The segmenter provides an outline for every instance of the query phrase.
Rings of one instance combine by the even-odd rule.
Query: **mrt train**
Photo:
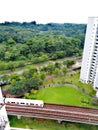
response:
[[[29,99],[15,98],[5,98],[4,100],[4,104],[9,105],[20,105],[33,106],[37,106],[35,107],[39,106],[37,107],[43,107],[44,103],[42,100],[33,100]]]

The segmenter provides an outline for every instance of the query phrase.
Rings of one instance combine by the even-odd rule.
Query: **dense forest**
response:
[[[55,23],[41,24],[37,24],[36,21],[31,21],[33,22],[22,22],[24,23],[16,22],[10,22],[0,23],[0,66],[0,70],[7,69],[11,66],[11,64],[7,65],[3,64],[5,63],[18,61],[19,63],[19,65],[16,65],[16,67],[23,64],[20,62],[25,61],[29,61],[33,63],[39,63],[48,60],[53,60],[66,57],[75,56],[81,56],[83,47],[84,45],[84,38],[86,29],[86,25],[84,24],[73,24],[69,23],[59,24]]]

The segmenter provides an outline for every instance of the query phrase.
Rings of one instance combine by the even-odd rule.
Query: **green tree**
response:
[[[54,72],[53,72],[57,77],[60,73],[60,72],[59,68],[55,68]]]
[[[7,45],[2,44],[0,46],[0,59],[3,60],[4,60],[6,49],[7,51],[6,46]]]
[[[15,73],[14,73],[10,75],[10,81],[15,80],[16,81],[20,81],[20,79],[21,79],[19,74]]]
[[[26,79],[28,79],[32,77],[32,73],[31,76],[28,70],[26,70],[24,71],[23,72],[22,76]]]
[[[9,69],[11,71],[12,71],[16,68],[15,67],[13,62],[9,62],[6,66],[8,70]]]
[[[61,63],[57,62],[55,62],[55,67],[60,69],[61,67]]]
[[[7,45],[14,46],[12,45],[17,43],[12,39],[14,38],[9,38],[7,42],[9,44]]]
[[[37,72],[37,69],[34,67],[30,67],[29,72],[33,77],[33,74]]]
[[[66,74],[67,72],[67,67],[63,67],[62,70],[63,74]]]
[[[12,86],[11,86],[6,90],[13,95],[21,95],[19,94],[23,95],[28,92],[32,89],[38,90],[39,88],[39,80],[35,78],[33,78],[33,77],[25,81],[18,81],[13,83]]]
[[[46,72],[50,73],[48,74],[53,74],[53,73],[55,69],[55,65],[53,64],[49,64],[46,68]]]
[[[69,68],[74,64],[77,62],[74,60],[66,60],[62,62],[64,63],[63,64],[67,66]]]
[[[45,80],[46,76],[45,72],[41,72],[40,74],[40,78],[41,80]]]
[[[25,93],[24,96],[26,99],[29,99],[29,95],[31,95],[29,93]]]

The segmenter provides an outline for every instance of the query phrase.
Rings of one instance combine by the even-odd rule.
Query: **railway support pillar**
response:
[[[19,115],[17,115],[17,119],[21,119],[21,116]]]
[[[58,123],[61,124],[62,120],[58,120]]]

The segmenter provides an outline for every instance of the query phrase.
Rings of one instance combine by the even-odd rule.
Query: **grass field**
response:
[[[74,123],[68,122],[62,122],[60,125],[57,121],[51,120],[40,119],[34,118],[22,117],[21,119],[17,119],[17,117],[11,116],[8,118],[10,119],[10,123],[11,127],[25,128],[29,128],[33,130],[98,130],[98,126],[91,125],[87,124]]]
[[[57,82],[64,84],[66,83],[73,84],[77,86],[82,89],[88,93],[92,93],[93,89],[92,84],[85,84],[79,81],[80,79],[80,72],[78,72],[74,74],[67,74],[63,76],[55,78],[55,79],[52,81]]]
[[[91,105],[91,101],[90,97],[84,94],[78,90],[70,86],[61,86],[57,87],[50,87],[42,89],[39,90],[37,94],[37,99],[43,100],[44,102],[51,103],[65,104],[79,106],[89,106]],[[83,103],[84,102],[86,103]]]
[[[52,79],[48,80],[45,81],[43,85],[46,86],[48,86],[50,84],[70,84],[75,85],[80,88],[84,91],[90,95],[95,96],[95,92],[96,93],[93,88],[93,85],[91,84],[85,84],[79,81],[80,79],[80,72],[77,71],[75,74],[68,74],[60,76],[58,76]]]

